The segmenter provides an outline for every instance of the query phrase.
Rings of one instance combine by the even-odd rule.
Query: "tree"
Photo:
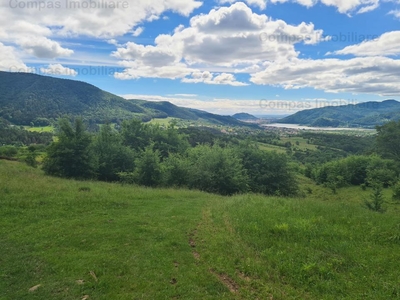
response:
[[[364,201],[366,207],[371,210],[377,212],[384,212],[385,210],[383,206],[383,205],[385,201],[382,191],[383,191],[382,185],[379,183],[374,183],[372,192],[370,195],[370,199]]]
[[[135,182],[140,185],[151,186],[158,186],[161,182],[162,170],[160,160],[160,154],[158,150],[154,151],[153,149],[153,145],[149,145],[141,154],[139,158],[136,161],[136,168],[134,174]]]
[[[381,126],[377,126],[377,135],[376,140],[377,144],[377,148],[380,154],[384,157],[396,160],[396,161],[400,161],[400,121],[397,122],[393,121]]]
[[[122,124],[122,131],[121,131],[123,139],[123,143],[128,146],[135,150],[142,150],[150,144],[150,130],[149,125],[142,123],[141,120],[133,119],[129,121],[124,121]]]
[[[128,172],[133,171],[135,156],[133,150],[122,144],[122,137],[118,132],[112,129],[110,124],[104,124],[101,128],[93,143],[92,148],[97,160],[97,169],[98,179],[106,181],[115,181],[119,179],[118,172]]]
[[[224,195],[229,195],[246,192],[248,191],[248,178],[240,159],[234,149],[229,147],[222,148],[218,144],[211,147],[206,145],[201,145],[194,148],[189,149],[188,154],[189,166],[188,183],[189,187],[213,193],[216,193]]]
[[[393,200],[400,203],[400,181],[399,181],[393,186],[392,190],[393,188],[392,200]]]
[[[246,143],[239,146],[239,154],[245,170],[249,177],[249,187],[252,192],[257,193],[270,194],[268,195],[278,194],[286,196],[295,195],[298,191],[298,186],[294,176],[288,164],[286,154],[279,154],[275,152],[259,150],[257,146]]]
[[[93,153],[91,151],[91,136],[86,132],[85,127],[81,118],[75,120],[74,126],[73,127],[67,119],[64,118],[59,121],[59,126],[58,141],[51,144],[48,149],[46,158],[44,160],[43,168],[46,174],[63,177],[82,179],[93,178],[95,174],[95,162]]]
[[[158,125],[152,126],[152,139],[154,143],[154,150],[159,150],[161,155],[163,159],[167,157],[172,153],[178,153],[183,154],[189,147],[189,143],[187,139],[184,134],[179,134],[178,130],[175,128],[176,124],[176,120],[172,120],[166,129],[161,129]]]
[[[36,160],[37,154],[35,151],[35,147],[31,146],[29,146],[28,149],[28,154],[25,160],[26,164],[34,168],[37,168],[38,164]]]
[[[163,163],[163,184],[166,186],[187,186],[188,182],[189,175],[190,169],[190,164],[187,156],[176,154],[170,154],[167,159]]]

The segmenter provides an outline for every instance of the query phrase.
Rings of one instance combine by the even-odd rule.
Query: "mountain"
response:
[[[152,102],[141,100],[128,100],[100,89],[90,84],[79,81],[57,78],[28,73],[0,72],[0,117],[16,125],[25,125],[36,124],[42,126],[63,116],[80,116],[94,123],[103,123],[107,121],[115,122],[127,119],[138,118],[147,121],[153,118],[164,118],[171,117],[189,120],[200,120],[215,124],[228,125],[248,125],[228,116],[221,116],[198,110],[179,107],[167,102]]]
[[[254,121],[258,120],[258,118],[250,114],[246,113],[236,113],[238,114],[234,114],[232,117],[238,120],[247,121]]]
[[[147,109],[151,109],[159,114],[165,114],[165,117],[169,117],[178,118],[186,120],[199,121],[205,121],[214,124],[226,125],[235,126],[251,126],[232,117],[228,116],[219,115],[210,113],[200,110],[189,108],[185,108],[177,106],[169,102],[165,101],[156,102],[150,101],[140,100],[134,99],[129,101],[133,101],[142,107]]]
[[[377,101],[361,103],[355,105],[331,106],[301,111],[277,121],[277,122],[282,123],[295,124],[322,127],[372,127],[383,124],[389,121],[396,120],[394,121],[400,120],[400,102],[393,100],[386,100],[382,102],[377,102]]]

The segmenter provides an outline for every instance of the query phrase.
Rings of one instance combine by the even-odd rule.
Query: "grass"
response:
[[[281,142],[285,143],[287,142],[291,142],[293,147],[303,151],[308,149],[309,150],[317,150],[317,149],[316,145],[310,144],[307,143],[307,139],[303,139],[305,138],[298,136],[295,136],[291,137],[283,137],[281,138]],[[297,144],[298,142],[298,146]]]
[[[389,204],[386,214],[374,213],[361,206],[362,198],[371,192],[355,188],[340,189],[336,195],[302,177],[301,185],[313,189],[306,199],[290,199],[252,195],[224,197],[193,191],[165,189],[149,189],[115,184],[66,180],[44,176],[41,171],[16,162],[0,161],[0,299],[82,299],[87,295],[94,299],[400,299],[398,279],[400,274],[400,234],[399,205]],[[29,289],[39,285],[36,289],[30,293]]]
[[[54,127],[52,126],[38,127],[24,126],[25,129],[32,132],[49,132],[53,133],[54,131]]]
[[[154,118],[147,123],[156,125],[157,124],[161,126],[165,126],[165,127],[169,125],[169,123],[173,120],[180,120],[180,119],[169,117],[165,118]]]
[[[275,145],[274,145],[263,143],[259,142],[261,143],[258,143],[260,149],[266,151],[276,151],[278,153],[286,153],[286,148]]]
[[[174,120],[177,122],[176,127],[179,128],[184,128],[192,126],[205,126],[215,128],[223,128],[228,131],[232,128],[228,126],[226,126],[213,124],[208,121],[204,119],[192,120],[188,120],[177,118],[172,117],[169,117],[165,118],[154,118],[148,122],[147,123],[155,125],[157,124],[163,127],[167,127],[172,120]]]

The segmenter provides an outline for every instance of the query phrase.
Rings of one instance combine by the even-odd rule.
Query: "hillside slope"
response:
[[[241,122],[231,117],[217,115],[197,110],[179,107],[167,102],[152,102],[141,100],[128,100],[100,89],[90,84],[84,82],[50,77],[27,73],[0,72],[0,118],[3,118],[16,125],[28,125],[39,118],[44,118],[53,121],[65,115],[72,116],[82,116],[86,119],[96,123],[102,123],[106,121],[114,122],[120,120],[138,118],[147,121],[153,118],[164,118],[171,117],[192,120],[203,119],[211,123],[229,125],[244,125]]]
[[[301,111],[277,121],[280,123],[284,123],[306,125],[322,127],[339,127],[343,126],[350,127],[372,127],[393,120],[400,120],[400,102],[393,100],[387,100],[382,102],[367,102],[354,105],[336,106],[325,107]]]
[[[398,299],[400,292],[398,283],[400,264],[398,207],[392,203],[385,214],[374,213],[362,207],[359,202],[370,193],[357,188],[346,188],[333,195],[323,186],[310,185],[314,192],[305,199],[297,199],[244,195],[225,197],[187,190],[154,189],[100,182],[67,180],[45,176],[41,171],[19,163],[0,160],[0,299],[231,299],[274,299],[278,300],[313,299]]]
[[[236,113],[238,114],[234,114],[232,117],[238,120],[250,121],[254,121],[258,120],[258,118],[250,114],[246,113]]]
[[[152,112],[122,98],[107,92],[103,91],[92,85],[83,82],[25,73],[18,73],[0,72],[0,116],[15,124],[22,125],[27,125],[37,118],[42,118],[55,119],[65,115],[69,115],[73,116],[80,115],[98,122],[120,118],[126,118],[143,115],[151,114]]]

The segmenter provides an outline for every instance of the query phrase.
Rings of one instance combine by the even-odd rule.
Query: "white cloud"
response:
[[[391,56],[400,54],[400,31],[393,31],[385,33],[378,38],[374,40],[366,41],[359,44],[355,45],[348,46],[341,50],[335,51],[334,54],[343,55],[347,55],[349,54],[357,56]]]
[[[171,94],[173,95],[168,95],[166,96],[171,96],[184,97],[193,98],[199,96],[196,94]]]
[[[224,84],[240,86],[247,84],[235,80],[233,75],[225,71],[211,73],[211,69],[220,68],[225,68],[234,70],[239,68],[243,70],[250,68],[254,70],[265,61],[287,60],[299,56],[294,47],[295,43],[315,44],[322,40],[322,30],[315,30],[313,24],[302,23],[296,26],[288,24],[281,20],[272,20],[268,16],[255,14],[246,4],[239,2],[230,6],[213,9],[207,14],[201,14],[191,18],[189,27],[178,26],[172,35],[162,34],[157,37],[152,45],[145,46],[130,42],[116,50],[112,55],[121,60],[121,65],[127,68],[123,74],[117,74],[117,78],[131,78],[148,77],[177,79],[185,77],[182,82],[192,83],[201,82],[209,84]],[[274,38],[262,39],[266,36]]]
[[[379,1],[376,1],[376,2],[368,6],[365,6],[361,8],[357,11],[357,14],[360,14],[369,12],[374,10],[378,8],[379,6]]]
[[[143,29],[139,27],[134,30],[136,26],[146,21],[157,18],[166,11],[171,11],[186,16],[202,5],[202,2],[194,0],[169,0],[124,1],[79,0],[73,1],[47,1],[31,0],[27,1],[7,0],[0,5],[0,42],[18,46],[15,50],[21,50],[28,54],[38,58],[52,58],[69,56],[74,54],[73,50],[66,48],[60,40],[66,38],[86,36],[90,37],[112,39],[128,33],[138,36]]]
[[[319,0],[325,5],[337,7],[338,11],[341,13],[350,13],[356,9],[359,9],[359,12],[364,10],[364,12],[369,11],[376,9],[379,5],[380,0]]]
[[[196,83],[217,84],[225,85],[238,86],[245,86],[250,84],[236,81],[234,75],[226,73],[216,74],[211,73],[207,71],[204,72],[198,71],[191,73],[191,78],[184,78],[183,77],[182,82],[187,83]]]
[[[167,101],[181,107],[193,108],[210,112],[224,115],[229,114],[234,114],[239,112],[260,113],[261,109],[260,100],[247,100],[225,99],[216,99],[218,98],[204,100],[188,98],[176,96],[145,95],[132,94],[120,95],[126,99],[140,99],[150,101]]]
[[[392,10],[387,14],[392,15],[396,16],[395,17],[400,19],[400,10]]]
[[[263,71],[253,74],[251,80],[255,84],[279,86],[287,89],[312,88],[334,93],[342,92],[353,93],[363,93],[376,94],[384,96],[400,96],[400,74],[398,71],[400,68],[400,60],[396,60],[384,57],[360,57],[347,60],[331,59],[314,60],[296,59],[284,62],[268,63]]]
[[[163,96],[157,95],[125,94],[127,95],[120,95],[126,99],[140,99],[150,101],[167,101],[181,107],[193,108],[219,114],[224,115],[231,115],[236,113],[245,112],[258,115],[269,114],[274,114],[278,115],[287,114],[292,114],[298,111],[306,109],[319,108],[329,106],[336,106],[352,104],[357,104],[359,102],[342,99],[326,99],[322,98],[294,100],[284,99],[238,99],[226,98],[200,99],[200,97],[194,98],[185,98],[179,94]]]
[[[52,8],[48,7],[44,8],[36,7],[43,3],[49,3],[52,1],[38,1],[36,0],[24,1],[11,0],[1,6],[0,9],[4,24],[17,22],[14,20],[23,20],[28,24],[45,28],[50,29],[52,33],[62,34],[66,36],[77,35],[83,35],[97,37],[116,37],[130,32],[134,27],[142,22],[152,18],[156,18],[166,11],[172,11],[187,16],[195,9],[201,6],[203,2],[192,0],[152,0],[129,2],[131,1],[89,1],[85,0],[67,1],[55,1]],[[115,8],[111,6],[112,3],[119,3]],[[94,8],[86,7],[91,4]]]
[[[5,46],[4,44],[0,42],[0,70],[2,71],[15,72],[32,72],[33,70],[25,65],[21,59],[16,55],[16,52],[14,48],[9,46]]]
[[[59,43],[44,37],[35,38],[33,37],[23,37],[16,42],[24,50],[28,53],[38,58],[52,58],[70,56],[75,51],[61,47]]]
[[[245,2],[250,6],[254,6],[258,7],[263,10],[266,8],[268,0],[242,0]],[[234,0],[220,0],[219,3],[222,4],[229,3],[231,4],[238,1]]]
[[[141,35],[141,34],[144,30],[144,29],[143,27],[140,27],[136,28],[132,34],[132,36],[137,37]]]
[[[60,64],[52,64],[45,68],[40,68],[41,73],[49,75],[55,75],[74,76],[78,75],[78,72],[74,70],[67,67],[65,67]]]
[[[261,9],[265,9],[268,3],[276,4],[289,2],[296,3],[303,6],[311,7],[319,3],[329,6],[336,7],[339,12],[348,14],[358,9],[357,13],[363,13],[368,12],[374,10],[379,7],[380,2],[384,2],[381,0],[268,0],[244,0],[248,5],[252,5],[257,6]],[[243,0],[220,0],[219,3],[232,3],[241,1]]]

